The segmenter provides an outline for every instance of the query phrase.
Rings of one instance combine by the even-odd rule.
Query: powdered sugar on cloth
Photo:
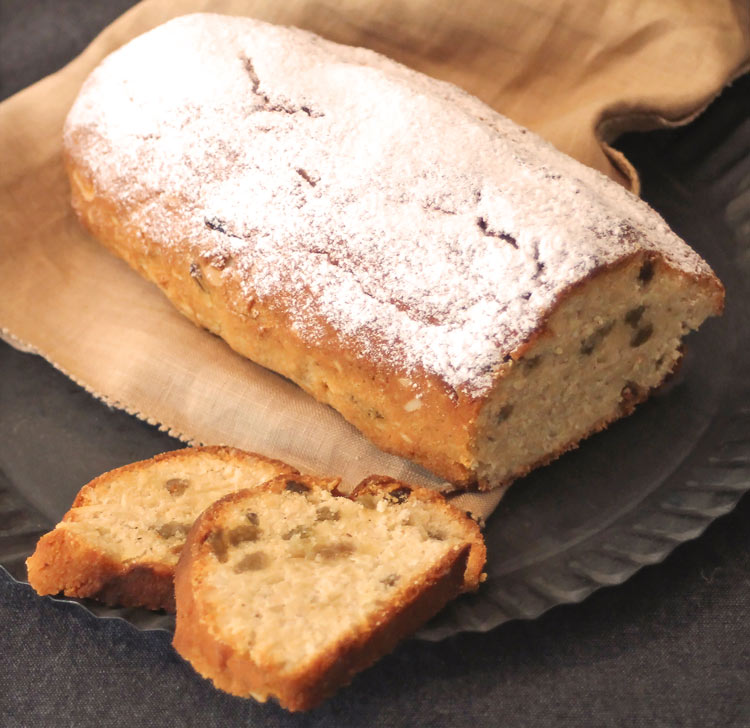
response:
[[[561,292],[599,267],[643,248],[661,252],[672,265],[697,274],[710,274],[708,266],[643,202],[601,174],[573,160],[456,87],[424,76],[369,50],[338,45],[298,29],[278,27],[250,19],[201,14],[181,17],[137,38],[108,57],[89,77],[67,119],[65,133],[76,162],[91,173],[98,192],[114,197],[128,212],[128,222],[162,245],[185,245],[231,261],[221,275],[238,276],[249,299],[271,299],[282,290],[294,328],[313,347],[325,320],[354,351],[408,373],[420,369],[439,376],[450,387],[478,397],[487,391],[500,364],[536,329]]]

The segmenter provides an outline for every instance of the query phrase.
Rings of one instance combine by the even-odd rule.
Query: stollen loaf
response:
[[[629,411],[673,370],[681,355],[683,336],[723,309],[723,287],[708,265],[671,231],[659,215],[616,183],[570,158],[457,87],[422,75],[371,51],[332,43],[305,31],[238,17],[199,14],[179,17],[131,41],[105,59],[85,83],[64,125],[64,152],[76,213],[97,239],[158,286],[184,315],[222,338],[239,353],[286,376],[322,402],[332,406],[383,449],[412,459],[460,487],[496,488],[550,460]]]

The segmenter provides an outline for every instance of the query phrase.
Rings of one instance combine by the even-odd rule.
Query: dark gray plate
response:
[[[673,382],[631,416],[584,443],[580,449],[515,484],[487,524],[489,578],[476,595],[462,597],[419,633],[422,639],[438,640],[462,631],[486,631],[511,618],[533,618],[556,604],[579,601],[601,586],[619,584],[644,565],[660,562],[677,544],[698,536],[713,519],[731,510],[750,484],[750,135],[750,76],[724,93],[699,120],[682,130],[626,137],[620,145],[643,173],[644,197],[712,264],[727,288],[727,310],[721,319],[713,320],[689,339],[684,365]],[[81,485],[105,470],[182,445],[127,414],[104,407],[42,360],[0,344],[0,563],[18,580],[25,580],[24,562],[39,536],[61,518]],[[111,609],[86,600],[77,602],[101,617],[121,617],[141,629],[171,629],[174,621],[167,615],[134,609]]]

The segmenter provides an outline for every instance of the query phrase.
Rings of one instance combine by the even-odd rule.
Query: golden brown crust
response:
[[[173,569],[158,563],[143,563],[127,566],[88,544],[85,539],[65,529],[57,529],[43,536],[38,543],[34,553],[26,561],[30,586],[40,595],[55,595],[61,593],[68,597],[92,598],[109,605],[133,607],[142,606],[151,609],[163,609],[174,613]]]
[[[479,525],[465,512],[460,510],[451,504],[439,493],[433,490],[404,483],[387,476],[372,475],[360,482],[350,494],[350,498],[355,500],[360,496],[367,493],[375,495],[408,489],[408,498],[415,498],[428,508],[440,510],[458,528],[463,531],[464,537],[471,545],[465,576],[464,591],[476,591],[483,579],[483,571],[487,557],[486,546]]]
[[[214,529],[221,528],[226,509],[259,491],[232,493],[209,507],[194,524],[180,558],[175,577],[177,617],[173,646],[198,672],[224,691],[241,696],[251,696],[263,702],[271,695],[284,707],[292,711],[305,710],[315,707],[341,687],[349,683],[355,674],[392,650],[399,641],[410,634],[438,612],[446,602],[461,593],[470,547],[468,543],[456,547],[444,556],[419,583],[411,585],[398,602],[390,602],[358,632],[346,635],[295,673],[274,664],[258,664],[237,644],[229,644],[221,638],[220,627],[202,610],[198,585],[211,562],[206,559],[211,547],[205,545]],[[330,491],[333,485],[331,480],[294,477],[295,481],[314,488],[319,484]],[[288,478],[282,476],[264,485],[260,490],[282,492],[287,486]]]
[[[145,561],[126,563],[90,544],[84,537],[65,528],[58,527],[40,538],[34,553],[26,560],[29,584],[41,595],[63,594],[70,597],[91,598],[113,605],[162,609],[173,612],[175,607],[173,587],[174,565],[165,563]],[[78,509],[89,504],[96,489],[105,486],[126,474],[149,469],[155,464],[167,461],[176,462],[206,455],[217,457],[227,462],[246,462],[251,466],[263,461],[290,475],[297,475],[296,469],[280,461],[226,446],[204,446],[161,453],[149,459],[128,464],[100,475],[81,488],[71,507],[63,517],[61,523],[77,521],[81,516]]]

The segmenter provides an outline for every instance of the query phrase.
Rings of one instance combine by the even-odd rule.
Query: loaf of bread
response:
[[[281,474],[297,474],[295,469],[280,462],[229,447],[184,448],[104,473],[83,487],[69,510],[54,530],[42,536],[27,563],[29,584],[41,595],[62,593],[68,596],[95,598],[108,604],[174,611],[174,571],[187,535],[196,518],[211,504],[228,493],[255,487]]]
[[[368,50],[337,45],[304,31],[242,18],[200,14],[180,17],[139,37],[109,56],[88,78],[66,121],[64,143],[74,209],[101,242],[160,287],[186,317],[224,338],[237,352],[292,379],[319,400],[332,406],[383,449],[411,458],[461,487],[498,487],[550,460],[629,411],[675,368],[684,335],[723,308],[723,287],[708,265],[671,231],[655,211],[600,173],[585,167],[454,86],[424,76]]]
[[[180,558],[175,577],[177,616],[173,645],[195,668],[223,691],[264,701],[271,697],[292,711],[312,708],[425,622],[465,588],[468,556],[476,546],[471,520],[437,495],[388,481],[363,485],[359,497],[350,498],[330,493],[330,482],[305,476],[281,476],[259,488],[230,494],[213,505],[196,521]],[[481,571],[484,556],[475,566]]]

